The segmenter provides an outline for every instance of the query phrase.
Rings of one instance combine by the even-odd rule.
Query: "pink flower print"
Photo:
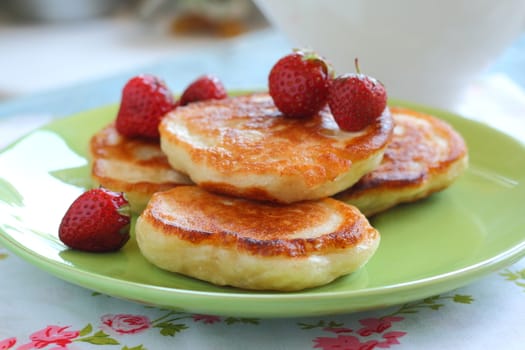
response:
[[[313,348],[320,348],[324,350],[370,350],[374,348],[379,342],[375,340],[367,341],[366,343],[362,343],[357,337],[353,336],[340,335],[336,338],[324,337],[319,337],[314,340],[316,344]]]
[[[0,341],[0,350],[7,350],[14,346],[16,343],[16,338],[12,337],[13,338],[10,338]]]
[[[134,334],[139,333],[148,329],[151,327],[151,323],[148,317],[142,315],[122,314],[106,314],[100,318],[104,327],[119,334]]]
[[[395,345],[400,344],[399,340],[398,339],[406,334],[406,332],[399,332],[393,331],[395,332],[390,332],[383,334],[383,338],[386,339],[386,343],[389,345]]]
[[[362,336],[369,336],[374,333],[381,333],[392,326],[392,322],[400,321],[404,319],[403,317],[385,317],[383,318],[373,318],[363,319],[359,321],[364,327],[356,331]]]
[[[198,314],[194,314],[192,317],[195,322],[197,322],[201,321],[206,324],[213,324],[219,322],[221,322],[221,318],[219,316],[207,315]]]
[[[66,331],[70,326],[61,327],[56,325],[52,325],[45,328],[30,335],[31,342],[20,346],[17,350],[40,349],[47,347],[52,344],[58,345],[50,350],[61,349],[66,349],[67,345],[71,343],[73,339],[79,336],[79,331]]]

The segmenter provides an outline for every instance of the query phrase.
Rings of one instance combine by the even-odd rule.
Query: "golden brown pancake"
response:
[[[260,202],[214,194],[196,186],[180,186],[167,191],[155,193],[137,221],[135,231],[138,245],[145,258],[158,267],[220,285],[227,285],[250,289],[292,291],[326,284],[338,277],[354,272],[366,263],[374,253],[380,241],[379,234],[355,207],[330,198],[313,201],[305,201],[286,205],[269,202]]]
[[[267,92],[218,100],[203,101],[180,107],[166,115],[160,125],[161,147],[173,168],[187,174],[198,185],[215,192],[258,200],[267,200],[286,203],[327,197],[353,185],[359,178],[379,165],[393,129],[392,119],[388,109],[372,124],[360,132],[346,132],[339,129],[327,107],[309,118],[301,119],[286,117],[280,113]]]
[[[112,122],[93,136],[90,141],[90,151],[92,164],[91,173],[92,178],[97,184],[114,191],[124,192],[134,212],[142,211],[152,194],[178,185],[191,183],[188,177],[172,169],[161,150],[158,142],[133,138],[126,138],[118,133]]]
[[[357,206],[365,215],[370,216],[390,208],[400,203],[412,202],[430,195],[435,192],[445,189],[457,179],[468,166],[468,158],[467,147],[462,137],[446,122],[430,115],[403,108],[391,108],[395,126],[392,140],[386,149],[382,162],[378,168],[362,177],[354,186],[334,197]]]

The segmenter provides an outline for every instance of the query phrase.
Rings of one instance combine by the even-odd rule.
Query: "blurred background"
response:
[[[286,0],[2,0],[0,4],[0,102],[5,102],[0,113],[14,115],[44,113],[50,117],[64,116],[85,109],[119,101],[121,87],[130,76],[140,73],[157,74],[166,81],[173,91],[179,92],[198,75],[206,73],[217,74],[229,89],[266,89],[268,73],[275,61],[295,47],[311,47],[336,64],[336,72],[353,70],[353,59],[359,55],[361,70],[385,82],[391,97],[423,103],[470,115],[493,110],[505,118],[525,116],[525,0],[466,0],[431,2],[415,0],[399,0],[391,3],[378,0]],[[17,97],[32,97],[31,103],[17,104]]]
[[[0,4],[0,99],[4,99],[91,80],[132,70],[137,67],[155,63],[169,57],[174,57],[203,48],[211,49],[224,45],[233,38],[267,28],[267,23],[250,0],[192,0],[188,1],[134,0],[2,0]]]

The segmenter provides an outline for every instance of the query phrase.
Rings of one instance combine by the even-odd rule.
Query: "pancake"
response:
[[[199,186],[214,192],[258,200],[265,200],[286,203],[323,198],[334,194],[353,185],[362,176],[378,166],[391,136],[393,125],[390,113],[387,108],[376,122],[359,132],[346,132],[339,129],[327,107],[312,117],[303,119],[284,117],[275,106],[271,97],[266,92],[218,100],[203,101],[180,107],[165,116],[160,125],[161,147],[173,168],[188,175]]]
[[[270,202],[261,202],[211,193],[197,186],[180,186],[167,191],[155,193],[144,211],[137,220],[135,230],[136,239],[141,252],[146,259],[160,268],[210,282],[217,285],[228,285],[247,289],[291,291],[327,284],[338,277],[354,272],[366,263],[375,252],[380,240],[379,234],[355,207],[331,198],[284,205]]]
[[[382,162],[378,168],[362,177],[354,186],[336,195],[335,198],[357,206],[365,215],[370,216],[388,209],[401,203],[414,202],[446,188],[454,182],[464,171],[468,165],[468,153],[466,144],[460,134],[444,121],[430,115],[403,108],[391,108],[394,124],[394,130],[393,137],[385,152]]]
[[[119,134],[113,122],[94,135],[90,141],[91,169],[91,176],[95,183],[113,191],[124,192],[134,212],[141,212],[153,193],[165,190],[178,185],[192,183],[187,176],[172,169],[161,150],[158,142],[132,138],[127,138]]]

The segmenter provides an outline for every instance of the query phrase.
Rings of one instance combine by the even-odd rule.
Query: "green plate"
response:
[[[323,287],[293,293],[255,292],[218,286],[161,270],[148,263],[141,255],[133,238],[119,253],[93,254],[68,250],[57,238],[57,228],[63,214],[71,202],[86,188],[91,186],[86,155],[89,137],[115,116],[117,106],[108,106],[56,121],[23,137],[0,153],[0,243],[33,264],[63,279],[99,292],[143,303],[195,313],[255,317],[286,317],[344,313],[398,304],[451,290],[517,261],[525,255],[525,146],[514,139],[485,125],[446,112],[403,103],[396,103],[434,114],[451,123],[465,137],[470,153],[470,168],[456,183],[446,190],[414,204],[399,206],[374,218],[371,223],[381,232],[382,240],[378,251],[363,269]]]

